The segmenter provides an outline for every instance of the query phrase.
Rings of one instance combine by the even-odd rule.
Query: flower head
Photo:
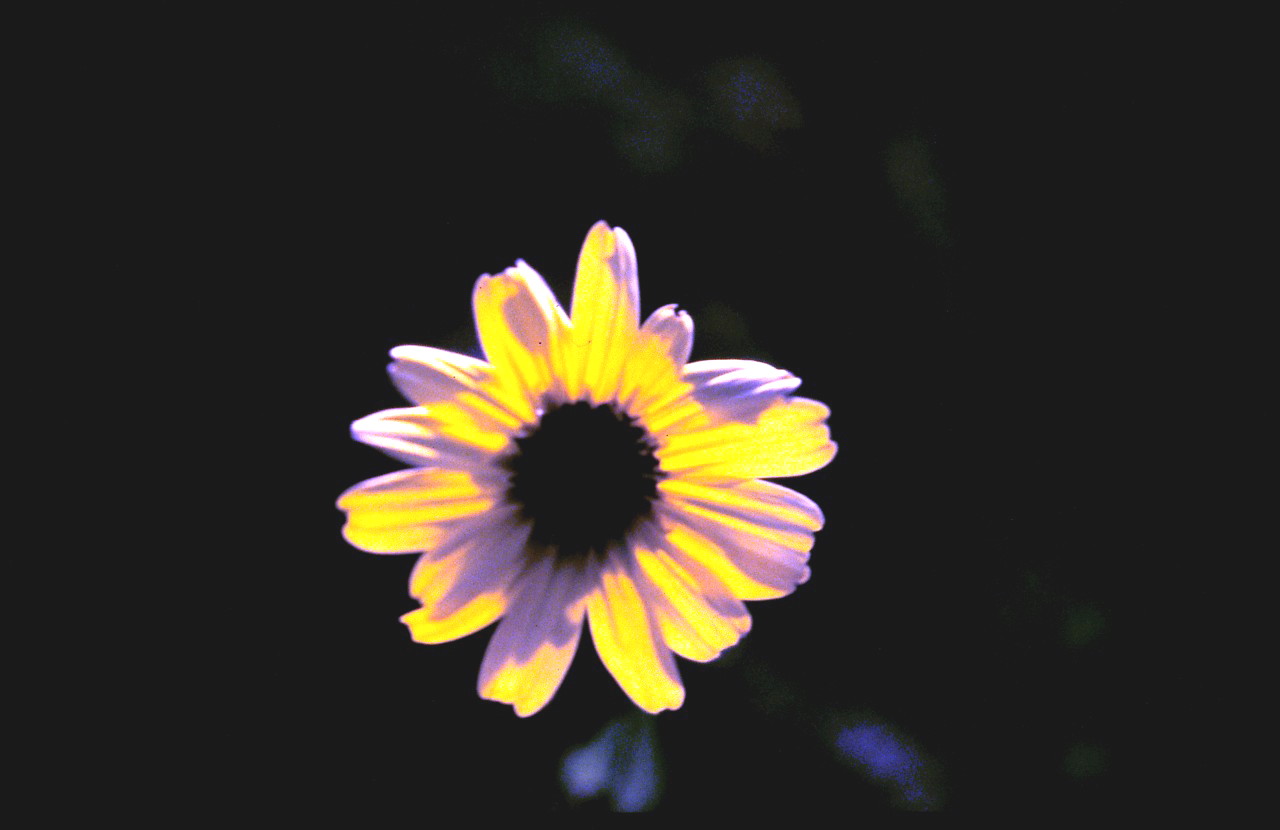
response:
[[[673,305],[661,307],[640,325],[636,254],[627,233],[600,222],[591,229],[580,255],[570,311],[567,315],[539,274],[522,261],[500,274],[481,276],[474,290],[474,312],[486,361],[429,347],[402,346],[392,350],[391,379],[413,406],[377,412],[352,424],[354,437],[414,466],[355,485],[337,503],[349,515],[343,532],[350,544],[373,553],[421,553],[410,578],[410,593],[422,606],[402,617],[415,641],[432,644],[458,639],[499,621],[480,668],[479,695],[512,705],[521,717],[537,712],[553,697],[577,648],[585,620],[605,667],[634,702],[649,713],[680,707],[685,694],[672,654],[709,662],[749,631],[751,619],[742,601],[786,596],[809,577],[807,557],[824,516],[811,499],[764,479],[805,474],[826,465],[835,454],[822,403],[791,395],[801,382],[789,373],[752,360],[689,361],[693,322]]]

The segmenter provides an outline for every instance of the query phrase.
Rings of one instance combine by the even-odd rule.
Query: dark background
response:
[[[561,759],[632,708],[585,640],[563,686],[546,710],[526,721],[474,694],[487,633],[433,648],[413,644],[397,617],[415,606],[404,592],[413,557],[372,557],[345,544],[333,500],[347,487],[401,465],[348,438],[351,420],[402,403],[383,372],[388,348],[413,342],[476,353],[469,298],[475,278],[525,258],[567,303],[580,242],[598,218],[626,228],[638,246],[643,312],[676,301],[696,322],[693,359],[753,357],[799,374],[802,394],[827,402],[839,455],[824,471],[784,482],[817,500],[828,517],[812,555],[813,579],[788,599],[751,605],[756,626],[737,649],[708,666],[681,661],[688,702],[655,720],[664,808],[950,810],[1101,808],[1140,797],[1150,787],[1144,653],[1120,646],[1143,622],[1135,587],[1154,552],[1130,524],[1143,443],[1127,402],[1141,394],[1151,345],[1135,315],[1148,282],[1133,244],[1147,198],[1145,104],[1162,81],[1127,33],[1016,20],[1017,38],[994,35],[987,21],[834,23],[821,18],[664,17],[638,9],[572,13],[534,4],[516,15],[478,10],[443,19],[170,20],[145,49],[113,53],[110,81],[85,71],[81,89],[109,148],[86,160],[136,212],[114,219],[147,253],[112,266],[111,298],[161,309],[127,353],[147,361],[147,392],[179,408],[182,521],[142,566],[165,577],[169,626],[145,663],[192,667],[134,692],[162,746],[156,758],[188,808],[245,811],[348,803],[430,817],[436,809],[604,810],[608,800],[573,801],[560,784]],[[840,729],[863,721],[884,725],[918,751],[929,797],[909,804],[836,751]]]

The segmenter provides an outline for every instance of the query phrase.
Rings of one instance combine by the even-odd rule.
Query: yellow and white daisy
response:
[[[566,314],[540,275],[522,261],[498,275],[480,277],[474,290],[474,313],[486,361],[421,345],[392,349],[391,379],[413,406],[377,412],[352,424],[353,436],[414,467],[365,481],[342,494],[337,505],[348,513],[344,534],[349,543],[372,553],[421,553],[410,578],[410,592],[423,606],[401,617],[417,642],[432,644],[458,639],[498,621],[480,668],[479,694],[529,716],[546,705],[563,680],[586,622],[603,664],[637,706],[652,713],[681,706],[685,694],[672,654],[709,662],[747,633],[752,622],[743,601],[783,597],[809,578],[808,555],[824,516],[810,498],[764,479],[804,474],[825,466],[837,452],[826,425],[828,407],[793,394],[801,381],[787,372],[753,360],[687,361],[692,344],[692,319],[673,305],[660,308],[640,325],[636,257],[629,235],[602,222],[592,228],[580,253],[570,312]]]

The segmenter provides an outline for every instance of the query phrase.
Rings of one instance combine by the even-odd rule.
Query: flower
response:
[[[835,454],[824,404],[792,395],[800,379],[764,363],[742,360],[687,361],[692,343],[692,319],[673,305],[663,306],[640,325],[636,257],[629,235],[602,222],[590,229],[579,258],[570,312],[567,316],[540,275],[524,262],[477,281],[472,302],[486,361],[424,346],[400,346],[391,351],[390,378],[413,406],[377,412],[352,424],[353,436],[414,467],[356,484],[337,501],[348,514],[343,534],[352,545],[373,553],[421,553],[410,578],[410,593],[422,606],[401,618],[417,642],[432,644],[458,639],[498,621],[480,668],[478,693],[529,716],[547,704],[564,678],[586,622],[603,664],[635,704],[649,713],[680,707],[685,694],[672,653],[707,662],[740,640],[752,623],[743,601],[783,597],[809,578],[808,555],[824,517],[814,501],[764,478],[800,475],[825,466]]]

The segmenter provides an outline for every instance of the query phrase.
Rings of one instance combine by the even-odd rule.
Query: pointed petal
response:
[[[658,452],[664,471],[707,478],[765,478],[801,475],[823,467],[834,457],[836,449],[826,424],[830,409],[819,402],[803,398],[791,398],[777,402],[761,413],[754,423],[731,422],[690,429],[650,427],[660,444]]]
[[[428,644],[447,642],[473,633],[497,620],[507,609],[509,602],[509,587],[520,571],[528,530],[512,521],[515,511],[507,511],[506,517],[490,516],[491,524],[485,531],[456,536],[446,548],[421,557],[415,565],[410,582],[410,593],[421,601],[423,607],[402,616],[401,621],[408,626],[415,641]]]
[[[721,419],[753,424],[763,412],[794,392],[802,381],[790,373],[761,362],[746,360],[707,360],[688,364],[684,369],[683,378],[693,385],[692,397]]]
[[[686,558],[679,562],[668,552],[660,533],[655,533],[653,539],[637,539],[634,551],[638,567],[637,580],[647,605],[652,609],[664,640],[674,652],[688,659],[704,662],[715,659],[726,649],[736,644],[751,627],[751,618],[744,604],[709,570]]]
[[[823,527],[825,518],[819,506],[803,494],[774,482],[758,480],[730,483],[707,484],[687,479],[669,478],[658,484],[664,499],[686,510],[703,515],[714,515],[718,521],[738,527],[773,533],[779,541],[800,546],[812,543],[813,533]]]
[[[581,633],[585,605],[583,598],[589,578],[581,569],[556,565],[553,557],[547,556],[533,563],[520,578],[509,607],[488,645],[479,675],[478,692],[483,698],[513,705],[518,716],[532,715],[546,705],[560,685],[577,648]]]
[[[387,368],[395,387],[413,404],[428,406],[451,402],[462,403],[513,431],[524,423],[520,415],[527,407],[527,401],[512,401],[505,398],[493,367],[484,361],[456,353],[424,346],[404,345],[391,350],[393,361]]]
[[[414,469],[400,471],[365,481],[345,491],[338,499],[337,506],[349,514],[342,533],[350,543],[363,550],[378,553],[396,553],[417,552],[435,549],[467,522],[478,519],[487,522],[489,512],[497,502],[497,495],[490,485],[461,470],[433,469]]]
[[[654,311],[641,327],[642,337],[660,344],[678,371],[682,371],[686,364],[692,349],[693,335],[693,321],[687,312],[678,309],[677,304],[669,304]]]
[[[384,410],[362,418],[352,424],[351,431],[354,439],[375,447],[391,456],[414,466],[442,466],[480,470],[492,466],[493,456],[509,445],[511,432],[504,424],[483,413],[456,402],[435,403],[431,408],[409,407]]]
[[[626,232],[619,228],[611,230],[605,222],[598,222],[589,233],[579,256],[571,307],[571,318],[573,326],[570,395],[574,398],[585,396],[596,404],[611,401],[617,397],[624,367],[637,336],[639,323],[639,294],[635,250]]]
[[[569,322],[542,277],[525,263],[519,261],[516,266],[495,276],[483,275],[477,282],[473,296],[473,303],[479,336],[486,356],[497,370],[499,379],[509,384],[505,390],[514,400],[524,400],[524,408],[519,414],[528,420],[544,393],[560,389],[563,375],[563,344]]]
[[[630,557],[614,550],[607,558],[600,573],[600,587],[588,597],[587,612],[592,638],[604,665],[636,705],[650,713],[679,708],[684,701],[684,691],[671,651],[665,643],[642,597],[628,562]]]
[[[705,486],[686,481],[668,480],[659,484],[664,496],[660,512],[674,559],[679,562],[693,561],[710,570],[738,598],[750,600],[776,598],[790,593],[809,578],[808,555],[813,545],[813,533],[821,527],[824,519],[816,504],[801,494],[771,482],[751,481],[724,486]]]
[[[631,414],[643,417],[659,411],[671,402],[689,394],[691,386],[680,377],[692,346],[693,325],[690,315],[671,304],[656,310],[642,326],[630,356],[623,367],[624,374],[619,392],[619,403]]]
[[[411,345],[402,345],[391,350],[393,361],[388,367],[394,385],[412,404],[423,405],[451,399],[461,392],[475,391],[492,382],[494,374],[493,367],[484,361],[469,356],[431,347]]]

